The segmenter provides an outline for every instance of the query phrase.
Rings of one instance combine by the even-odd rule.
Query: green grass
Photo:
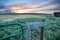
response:
[[[53,19],[53,18],[52,19],[49,19],[49,18],[25,18],[25,19],[17,19],[13,21],[10,21],[10,22],[0,23],[0,26],[2,25],[9,25],[9,26],[2,26],[2,27],[0,27],[0,38],[7,38],[11,36],[15,36],[15,35],[18,36],[17,34],[21,33],[23,31],[21,30],[21,26],[23,29],[24,30],[24,34],[26,30],[26,27],[25,24],[26,22],[36,22],[36,21],[42,21],[44,19],[47,24],[47,26],[45,27],[45,33],[44,34],[45,36],[44,36],[44,40],[55,40],[55,37],[54,36],[60,35],[60,34],[57,34],[58,32],[57,31],[58,31],[58,29],[55,29],[56,27],[51,25],[55,25],[56,23],[57,27],[59,27],[60,24],[60,18],[55,18]],[[40,35],[40,28],[37,29],[35,29],[32,31],[32,39],[34,40],[35,39],[35,36],[34,35],[38,35],[36,36],[36,39],[38,38],[39,39],[39,35]],[[9,24],[20,24],[20,26],[17,25],[9,25]],[[56,33],[57,35],[55,35]],[[55,31],[53,32],[53,31]],[[16,34],[14,35],[14,34]],[[54,20],[55,19],[55,20]],[[57,32],[57,33],[56,32]],[[57,39],[57,38],[56,38]],[[58,38],[59,39],[59,38]]]

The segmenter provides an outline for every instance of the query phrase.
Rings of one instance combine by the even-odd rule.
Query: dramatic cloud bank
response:
[[[60,11],[60,0],[0,0],[0,11],[2,11],[3,12],[6,11],[7,12],[6,10],[9,10],[9,12],[13,12],[13,13],[40,13],[43,12],[44,13],[44,12],[56,12],[57,11],[59,12]],[[3,10],[1,10],[2,8]],[[5,10],[5,9],[7,9]],[[3,5],[2,4],[3,4]]]

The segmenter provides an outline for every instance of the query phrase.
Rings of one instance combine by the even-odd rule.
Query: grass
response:
[[[7,26],[3,27],[5,26],[0,27],[0,31],[1,31],[0,34],[0,38],[2,38],[6,37],[6,39],[9,35],[9,37],[12,36],[12,33],[15,37],[14,33],[15,34],[18,34],[22,32],[21,28],[22,26],[25,34],[26,28],[25,23],[28,22],[33,22],[40,21],[44,21],[44,19],[47,24],[46,28],[45,26],[45,31],[44,36],[45,34],[44,39],[46,39],[47,40],[47,38],[50,38],[48,40],[49,40],[52,39],[48,36],[51,36],[52,38],[53,40],[53,35],[52,37],[51,35],[52,31],[50,30],[53,30],[55,27],[51,26],[54,24],[55,25],[56,24],[59,28],[60,22],[60,18],[27,18],[23,19],[17,19],[13,21],[2,23],[0,23],[0,26],[2,25],[15,24],[20,24],[20,26],[17,25],[13,26],[15,25],[11,26],[13,25]],[[39,38],[40,33],[40,29],[34,29],[32,32],[32,39],[35,40],[35,37],[37,40],[38,37]],[[37,35],[36,38],[35,36],[36,34]],[[9,33],[10,31],[10,35]],[[56,33],[56,30],[55,31]],[[58,31],[58,30],[57,29],[57,31]],[[47,33],[48,33],[48,34],[47,35]],[[4,35],[1,35],[2,34]],[[18,36],[19,35],[17,35],[17,36]],[[46,36],[46,37],[45,38],[45,36]],[[52,28],[53,28],[53,29],[52,29]]]

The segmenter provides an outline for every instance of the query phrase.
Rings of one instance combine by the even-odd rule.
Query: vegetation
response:
[[[40,21],[44,21],[48,24],[47,25],[44,30],[44,40],[60,40],[60,18],[27,18],[23,19],[17,19],[13,21],[0,23],[0,39],[3,40],[26,40],[26,34],[25,36],[26,28],[26,24],[24,23],[29,22],[33,22]],[[32,40],[39,40],[40,38],[40,28],[36,29],[33,29],[31,30],[32,34]]]

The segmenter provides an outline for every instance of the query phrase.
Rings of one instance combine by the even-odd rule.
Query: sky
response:
[[[6,11],[7,12],[6,10],[8,10],[14,13],[29,13],[32,12],[30,13],[34,12],[33,13],[37,12],[41,13],[39,12],[48,12],[53,11],[51,12],[60,11],[60,0],[0,0],[0,13],[2,10],[2,12]]]

